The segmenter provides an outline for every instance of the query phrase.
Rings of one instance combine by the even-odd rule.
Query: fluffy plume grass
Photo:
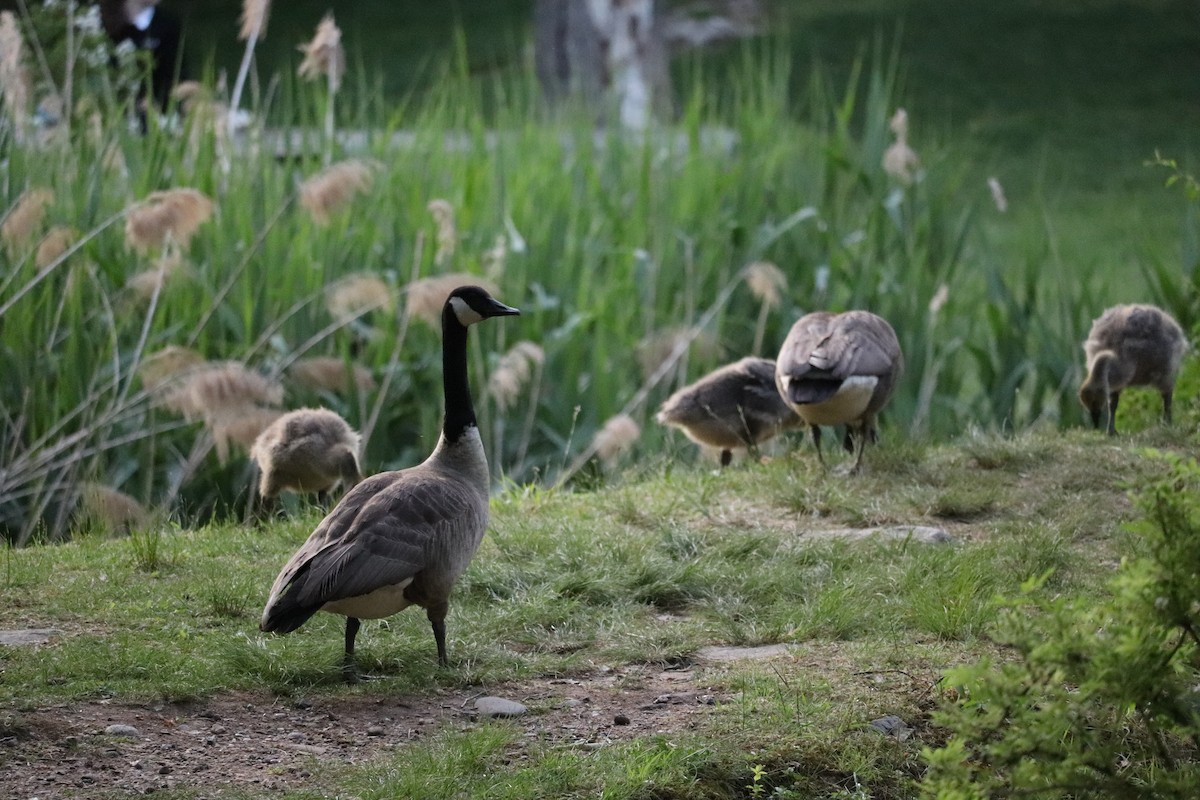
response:
[[[760,306],[751,353],[761,355],[768,317],[771,311],[779,307],[782,302],[787,285],[787,278],[780,268],[769,261],[756,261],[746,266],[744,272],[746,283],[754,297],[759,300]]]
[[[906,185],[912,183],[920,166],[920,160],[917,154],[908,144],[908,117],[906,109],[900,108],[895,113],[888,124],[895,137],[895,141],[885,150],[882,160],[882,165],[885,172],[899,182]]]
[[[236,445],[243,452],[248,453],[259,435],[284,413],[282,410],[253,405],[220,407],[205,417],[205,424],[213,440],[214,448],[219,464],[226,465],[231,454],[232,446]]]
[[[18,134],[24,129],[28,121],[31,95],[30,79],[24,60],[25,45],[15,15],[12,11],[1,11],[0,16],[0,92],[3,98],[5,108]]]
[[[335,357],[310,357],[295,361],[287,370],[288,377],[297,384],[308,388],[338,393],[346,392],[351,385],[361,392],[371,391],[377,386],[370,370],[359,364],[347,364],[343,359]]]
[[[615,467],[620,458],[629,452],[637,441],[641,433],[639,424],[629,415],[621,414],[608,419],[595,435],[592,446],[598,459],[608,469]]]
[[[446,263],[454,254],[457,248],[457,232],[453,206],[445,199],[434,199],[429,202],[427,207],[434,219],[437,228],[436,241],[435,263],[439,265]]]
[[[505,411],[512,406],[533,375],[540,372],[544,364],[545,358],[544,350],[532,341],[521,341],[516,344],[500,358],[495,369],[490,376],[487,390],[496,403],[499,411]]]
[[[380,309],[391,311],[394,306],[392,291],[387,282],[377,274],[358,273],[346,277],[326,287],[324,293],[326,309],[335,319],[344,324],[369,311]]]
[[[464,285],[479,285],[492,294],[499,294],[499,290],[493,282],[476,275],[465,273],[449,273],[441,275],[419,279],[408,284],[406,288],[406,312],[410,317],[420,319],[437,329],[440,325],[440,315],[447,298],[454,289]]]
[[[48,266],[60,258],[79,238],[79,233],[73,227],[60,225],[50,229],[38,244],[35,255],[35,264],[39,270]]]
[[[152,193],[144,200],[127,209],[125,232],[127,245],[139,252],[148,253],[163,249],[170,242],[182,248],[186,248],[195,232],[213,216],[214,203],[200,191],[188,187]]]
[[[32,240],[40,231],[46,216],[46,210],[54,198],[53,192],[48,188],[34,187],[24,191],[9,210],[0,226],[0,237],[10,254],[14,256],[17,252],[30,244]]]
[[[99,483],[90,482],[83,484],[77,514],[80,524],[90,528],[99,528],[111,532],[127,532],[132,529],[145,527],[150,521],[151,516],[148,510],[138,501],[127,493]]]
[[[169,247],[150,268],[134,274],[126,281],[126,288],[137,302],[146,302],[165,288],[167,282],[194,275],[193,269],[187,265],[179,251]]]
[[[711,362],[720,357],[721,348],[716,338],[711,332],[695,327],[682,328],[674,327],[655,332],[637,343],[636,350],[637,360],[643,376],[648,378],[658,372],[677,349],[683,346],[697,359],[704,362]]]
[[[205,359],[198,351],[177,345],[169,345],[145,357],[138,368],[138,375],[146,391],[152,391],[183,374],[199,367],[205,363]]]
[[[345,70],[346,57],[341,38],[341,32],[336,24],[332,12],[328,12],[319,23],[313,39],[299,47],[304,56],[298,68],[299,76],[308,80],[326,79],[331,92],[336,92],[340,87]]]
[[[369,191],[373,182],[373,172],[380,167],[379,163],[358,159],[350,159],[331,165],[300,185],[299,202],[317,224],[322,225],[328,224],[333,214],[346,208],[355,196]]]
[[[229,410],[238,410],[258,405],[277,406],[283,402],[283,388],[280,383],[248,368],[239,362],[226,362],[207,365],[184,372],[181,377],[162,392],[158,402],[161,406],[190,420],[216,417]]]

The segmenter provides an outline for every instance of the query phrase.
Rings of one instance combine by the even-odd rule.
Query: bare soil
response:
[[[351,695],[285,698],[263,693],[235,692],[194,703],[140,705],[104,700],[21,711],[0,720],[0,796],[20,800],[136,796],[168,789],[191,789],[201,798],[214,798],[233,791],[264,797],[303,787],[320,790],[318,774],[324,767],[367,763],[445,727],[486,724],[474,710],[474,699],[485,694],[518,701],[530,709],[514,721],[525,729],[525,740],[591,749],[619,740],[687,729],[724,698],[703,684],[703,670],[635,665],[573,678],[548,679],[414,697]],[[138,736],[109,735],[105,730],[113,724],[136,727]]]

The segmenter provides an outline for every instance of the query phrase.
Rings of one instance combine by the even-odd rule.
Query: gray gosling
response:
[[[679,428],[690,439],[700,445],[720,449],[720,465],[729,466],[734,450],[754,448],[784,431],[802,426],[804,422],[781,397],[775,383],[775,361],[763,358],[747,357],[712,371],[695,382],[676,391],[660,406],[655,418],[660,424]]]
[[[1182,329],[1170,315],[1158,307],[1144,303],[1112,306],[1095,320],[1083,345],[1086,356],[1087,376],[1079,390],[1079,400],[1090,415],[1094,427],[1100,429],[1103,417],[1107,417],[1106,429],[1109,435],[1116,435],[1115,420],[1121,390],[1129,386],[1152,386],[1162,395],[1163,419],[1169,424],[1172,419],[1172,404],[1174,385],[1186,345]]]
[[[295,630],[319,610],[346,615],[344,673],[348,680],[355,680],[354,643],[362,619],[383,619],[413,604],[424,607],[434,634],[440,667],[448,666],[445,620],[452,588],[473,557],[488,524],[490,476],[472,402],[467,373],[467,327],[491,317],[520,314],[518,310],[499,302],[479,286],[464,286],[451,292],[442,310],[444,417],[441,435],[433,453],[419,466],[370,476],[348,492],[283,567],[273,585],[262,616],[261,631],[285,633]]]
[[[858,438],[856,458],[851,473],[860,472],[867,439],[878,441],[877,415],[889,400],[903,371],[904,359],[894,330],[886,320],[869,312],[856,310],[842,313],[817,312],[806,315],[794,323],[780,350],[776,367],[776,384],[782,397],[811,428],[819,460],[823,465],[820,426],[845,424],[847,428],[843,443],[847,451],[855,453],[854,437]]]
[[[327,508],[329,492],[340,484],[348,491],[363,479],[360,464],[361,438],[339,414],[325,408],[303,408],[285,413],[260,433],[250,450],[250,455],[257,465],[260,475],[258,489],[262,512],[274,512],[280,494],[285,491],[318,493],[318,503]]]

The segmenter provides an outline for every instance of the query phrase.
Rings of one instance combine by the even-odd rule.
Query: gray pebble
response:
[[[367,736],[374,737],[383,736],[385,731],[383,727],[378,725],[373,725],[368,727],[366,732]]]
[[[908,726],[901,718],[895,715],[890,715],[871,721],[867,726],[885,735],[893,737],[903,741],[909,739],[913,734],[913,729]]]
[[[141,737],[141,733],[137,728],[130,725],[120,724],[111,724],[105,728],[104,733],[113,736],[120,736],[136,738]]]
[[[517,702],[498,697],[486,696],[475,699],[475,710],[481,715],[496,718],[509,718],[524,715],[528,710],[526,706]]]
[[[623,714],[618,714],[614,716],[614,724],[619,726],[623,726],[631,724],[631,720],[627,715]]]

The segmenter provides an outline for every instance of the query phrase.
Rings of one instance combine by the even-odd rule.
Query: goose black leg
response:
[[[818,459],[819,463],[824,467],[825,465],[821,448],[821,434],[819,426],[815,425],[811,425],[812,438],[817,451]]]
[[[1108,426],[1107,431],[1110,436],[1115,436],[1117,433],[1115,425],[1115,419],[1117,411],[1119,398],[1119,392],[1112,392],[1109,399],[1108,420]]]
[[[722,449],[720,456],[720,467],[727,467],[731,463],[732,457],[732,451],[728,449]]]
[[[1167,391],[1162,393],[1163,407],[1163,415],[1165,423],[1170,425],[1172,421],[1172,409],[1173,391]]]
[[[445,620],[448,610],[448,603],[443,603],[439,605],[432,606],[427,609],[427,616],[431,624],[437,647],[439,666],[443,668],[450,667],[447,655]]]
[[[356,636],[362,623],[358,618],[347,617],[345,632],[345,650],[343,664],[343,676],[347,682],[357,682],[360,678],[354,659],[354,649]]]

